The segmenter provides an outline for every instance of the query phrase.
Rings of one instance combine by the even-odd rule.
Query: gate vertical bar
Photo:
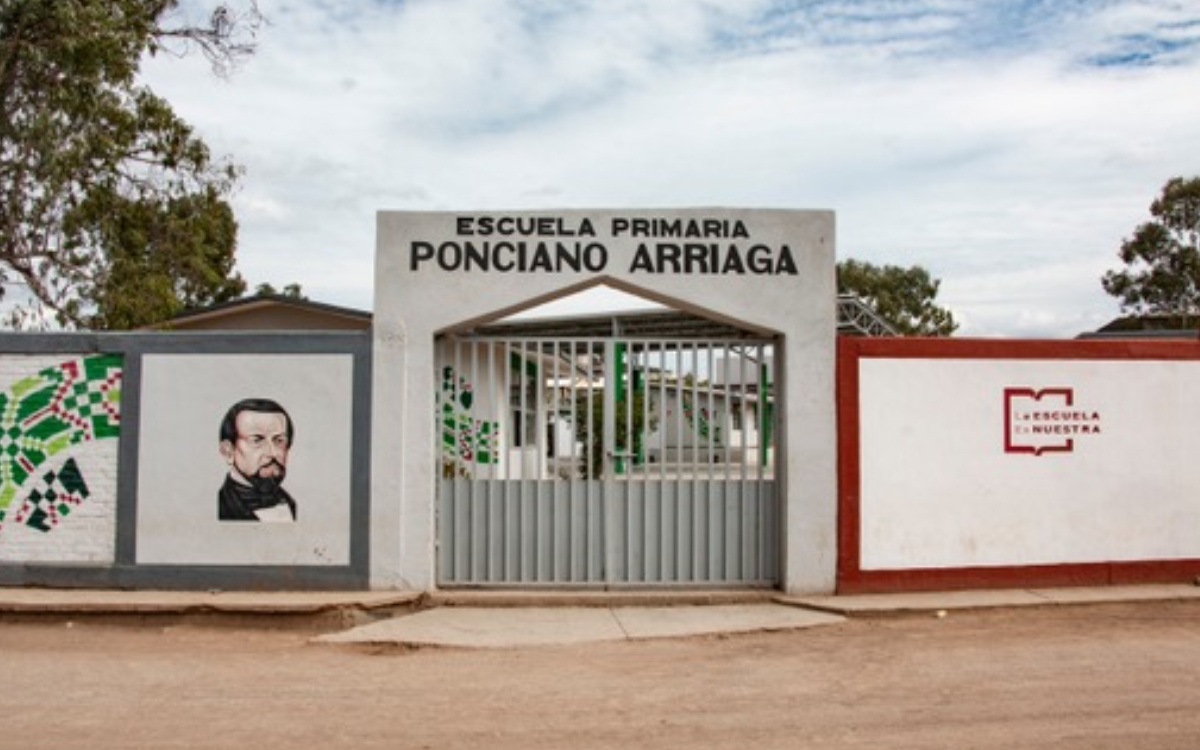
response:
[[[448,400],[453,392],[447,388],[447,377],[445,369],[453,360],[447,338],[443,336],[437,339],[437,360],[436,381],[439,385],[437,408],[435,412],[434,453],[436,460],[437,493],[438,559],[438,577],[443,580],[452,579],[454,550],[453,545],[454,528],[451,508],[453,495],[452,477],[446,477],[447,451],[446,440],[448,427],[446,414],[450,413]],[[454,426],[449,426],[451,440],[457,440]]]
[[[535,582],[544,582],[550,579],[552,539],[544,483],[546,459],[546,412],[544,363],[541,343],[535,340],[530,343],[534,365],[530,368],[533,388],[532,423],[531,431],[534,456],[533,480],[535,525],[537,538]]]
[[[765,365],[763,344],[759,343],[756,348],[755,365],[758,399],[758,413],[756,421],[758,445],[754,489],[748,508],[744,515],[746,525],[743,529],[742,537],[744,548],[742,560],[744,578],[756,578],[760,575],[757,566],[757,543],[761,537],[762,489],[765,465],[769,454],[765,442],[767,438],[763,425],[768,417],[767,413],[769,396],[763,372]]]
[[[512,395],[512,365],[513,357],[512,340],[505,339],[502,343],[503,354],[500,364],[503,375],[502,402],[504,421],[509,429],[502,431],[500,443],[505,504],[504,535],[508,541],[504,563],[504,581],[519,580],[519,558],[521,546],[519,491],[515,499],[512,492],[514,475],[512,463],[517,441],[517,424]]]
[[[727,578],[737,579],[740,575],[740,551],[738,547],[741,537],[740,531],[748,474],[748,463],[751,453],[750,440],[753,429],[749,413],[749,390],[747,382],[747,346],[741,348],[739,359],[739,384],[742,397],[740,406],[742,442],[737,490],[732,500],[726,507],[726,551],[725,570]]]
[[[576,352],[576,342],[572,339],[568,344],[567,360],[569,364],[567,375],[568,379],[570,442],[568,448],[568,483],[567,500],[569,511],[568,535],[571,541],[572,549],[568,569],[568,580],[575,582],[579,580],[579,550],[583,547],[578,540],[578,513],[575,500],[576,467],[575,458],[578,430],[576,418],[577,397],[576,392],[577,383],[576,374],[577,361]]]
[[[566,496],[569,491],[569,484],[564,488],[559,480],[561,476],[560,468],[561,464],[561,386],[560,376],[561,342],[555,341],[550,343],[550,354],[552,358],[552,372],[551,411],[548,421],[549,483],[551,490],[552,527],[554,543],[553,551],[552,580],[556,581],[569,580],[569,575],[563,572],[569,570],[570,548],[570,535],[563,533],[562,523],[570,520],[569,501]]]
[[[623,411],[624,423],[624,440],[623,451],[625,455],[623,478],[625,487],[626,505],[625,519],[627,556],[630,561],[629,581],[645,581],[646,571],[645,555],[646,551],[643,536],[644,526],[641,522],[644,504],[644,499],[635,483],[636,473],[636,427],[634,417],[634,406],[636,402],[635,364],[634,357],[636,345],[627,339],[624,343],[623,363],[624,401]]]
[[[607,565],[607,544],[601,534],[604,528],[604,510],[596,507],[602,499],[595,497],[597,446],[597,439],[594,401],[595,397],[596,355],[595,350],[596,342],[589,340],[586,344],[587,349],[588,375],[586,386],[586,415],[588,440],[584,449],[585,485],[587,511],[585,515],[587,522],[587,536],[589,547],[592,552],[588,557],[588,576],[590,580],[608,580]],[[593,562],[597,566],[593,570]]]
[[[529,448],[527,379],[528,375],[527,358],[527,342],[522,339],[519,343],[520,354],[517,364],[517,375],[520,407],[519,414],[519,448],[517,452],[520,474],[519,495],[520,499],[522,536],[520,581],[527,582],[536,580],[536,555],[537,539],[535,519],[529,489],[528,464],[526,457]]]
[[[615,364],[616,341],[610,340],[604,343],[604,380],[602,418],[602,474],[603,490],[601,494],[602,511],[604,520],[606,560],[605,581],[610,584],[619,576],[617,568],[618,552],[615,541],[619,535],[613,532],[617,525],[614,517],[616,504],[611,502],[615,488],[615,480],[613,466],[613,454],[615,450],[616,405]]]
[[[456,335],[450,338],[452,353],[452,391],[455,402],[449,416],[453,423],[454,444],[452,453],[453,463],[451,498],[452,513],[454,521],[454,561],[452,573],[453,580],[461,580],[468,574],[470,549],[468,533],[469,525],[469,508],[465,507],[467,503],[467,497],[463,497],[461,479],[465,474],[467,469],[463,446],[465,438],[463,420],[458,417],[458,411],[464,386],[461,341]],[[469,488],[465,488],[469,496]]]
[[[506,512],[506,500],[502,484],[497,481],[497,472],[500,465],[501,436],[498,432],[502,419],[502,410],[507,394],[497,394],[498,381],[496,372],[497,346],[496,342],[488,341],[484,349],[487,363],[486,386],[494,417],[489,423],[495,425],[495,431],[491,435],[491,443],[494,453],[490,456],[491,462],[487,468],[489,507],[489,573],[488,580],[493,583],[505,580],[503,573],[507,540],[504,521]]]

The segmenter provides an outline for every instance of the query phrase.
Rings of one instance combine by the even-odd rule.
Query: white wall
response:
[[[1200,361],[1110,360],[896,359],[860,358],[861,570],[1008,566],[1200,558],[1200,468],[1196,462],[1200,424]],[[1020,415],[1041,417],[1015,424],[1062,424],[1061,433],[1085,426],[1099,433],[1075,434],[1070,451],[1006,452],[1005,389],[1070,389],[1075,404],[1067,407],[1062,396],[1015,400]],[[1065,447],[1066,433],[1040,438],[1023,432],[1010,438],[1019,446],[1042,440],[1044,445]]]
[[[346,565],[350,563],[351,423],[353,363],[351,355],[313,354],[180,354],[143,356],[141,423],[138,470],[137,560],[138,564],[305,565],[323,566]],[[295,523],[219,522],[216,496],[230,468],[219,452],[219,425],[230,406],[244,398],[270,398],[288,411],[295,428],[295,439],[289,453],[284,486],[298,504]]]

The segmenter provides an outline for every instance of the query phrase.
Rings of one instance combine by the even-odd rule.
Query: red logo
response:
[[[1075,403],[1074,389],[1067,387],[1037,389],[1025,387],[1011,387],[1004,390],[1005,425],[1005,452],[1038,456],[1051,452],[1068,453],[1074,451],[1077,437],[1088,435],[1101,434],[1101,419],[1098,411],[1078,407]]]

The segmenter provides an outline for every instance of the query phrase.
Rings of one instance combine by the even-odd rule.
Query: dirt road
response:
[[[642,748],[823,748],[1071,748],[1081,750],[1200,749],[1200,602],[1014,610],[856,621],[798,632],[487,652],[439,650],[368,653],[306,643],[311,633],[184,626],[139,628],[91,624],[0,624],[0,748],[322,748]]]

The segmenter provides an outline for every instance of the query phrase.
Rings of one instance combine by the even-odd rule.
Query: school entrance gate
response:
[[[692,209],[557,209],[526,211],[380,212],[378,222],[372,356],[370,586],[427,592],[442,586],[623,586],[686,585],[775,586],[791,594],[832,592],[837,577],[834,218],[830,211],[696,208]],[[632,294],[713,325],[707,331],[501,331],[525,310],[601,286]]]
[[[437,579],[438,586],[578,585],[583,586],[693,585],[777,586],[779,578],[781,514],[775,467],[774,341],[721,326],[722,338],[558,337],[474,334],[440,336],[437,345],[438,404]]]

